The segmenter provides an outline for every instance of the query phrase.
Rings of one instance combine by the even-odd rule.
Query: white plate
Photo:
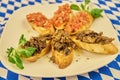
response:
[[[7,58],[7,54],[6,52],[7,48],[11,47],[11,46],[15,48],[16,46],[17,48],[18,41],[20,37],[21,34],[25,34],[26,37],[29,38],[32,36],[36,35],[36,34],[31,28],[28,24],[26,20],[26,15],[33,12],[41,12],[48,17],[53,16],[54,11],[57,10],[58,6],[58,4],[47,5],[47,4],[45,5],[39,5],[29,6],[22,8],[21,8],[13,13],[6,24],[6,25],[1,38],[0,51],[1,61],[4,65],[5,67],[14,72],[20,74],[29,76],[42,77],[56,77],[69,76],[73,75],[82,74],[99,68],[107,64],[113,60],[118,54],[112,55],[103,55],[91,53],[85,51],[79,50],[80,51],[75,51],[76,54],[72,63],[71,64],[71,65],[64,69],[59,69],[56,65],[49,61],[48,55],[49,57],[50,55],[50,54],[43,57],[36,62],[32,63],[24,62],[24,67],[26,67],[22,70],[19,69],[14,65],[9,62],[8,62]],[[112,25],[104,13],[103,12],[103,17],[95,20],[91,28],[92,29],[93,29],[97,32],[103,31],[104,35],[115,38],[116,39],[112,42],[118,47],[119,42],[116,34],[114,29],[113,29]]]

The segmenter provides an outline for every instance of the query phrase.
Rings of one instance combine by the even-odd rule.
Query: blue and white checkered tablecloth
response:
[[[89,72],[81,75],[77,75],[66,77],[49,78],[39,78],[27,76],[17,74],[10,71],[3,66],[1,62],[0,63],[0,80],[120,80],[120,53],[112,62],[94,71]],[[22,7],[30,5],[34,5],[43,3],[47,3],[51,4],[67,2],[79,2],[84,0],[73,0],[75,1],[71,0],[0,0],[0,36],[1,34],[4,29],[4,27],[9,18],[14,11]],[[108,17],[112,23],[114,28],[118,34],[118,38],[120,42],[120,0],[90,0],[94,3],[98,5],[102,8],[103,8]]]

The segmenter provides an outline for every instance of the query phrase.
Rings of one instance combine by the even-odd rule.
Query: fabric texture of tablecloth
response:
[[[113,61],[106,65],[101,68],[97,69],[98,70],[93,71],[80,75],[79,74],[77,75],[66,77],[49,78],[43,78],[41,77],[39,78],[27,76],[17,74],[10,71],[3,66],[1,62],[0,63],[0,80],[120,80],[120,54],[118,54],[118,55]],[[20,8],[30,5],[34,5],[44,3],[42,4],[47,4],[47,3],[51,4],[67,2],[80,2],[85,0],[75,0],[77,1],[69,0],[0,0],[0,34],[1,36],[3,29],[4,31],[4,27],[6,23],[9,19],[9,18],[14,11]],[[104,9],[105,12],[112,23],[115,30],[116,30],[118,36],[119,42],[120,40],[120,0],[91,0],[91,1],[99,6]]]

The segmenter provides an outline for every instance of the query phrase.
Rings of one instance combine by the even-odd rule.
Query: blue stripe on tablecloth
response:
[[[7,4],[3,3],[1,3],[1,5],[2,7],[7,8]]]
[[[9,14],[12,14],[13,12],[13,10],[9,9],[7,9],[7,13]]]
[[[28,76],[22,75],[23,76],[30,79],[32,77]]]
[[[15,10],[19,9],[19,7],[15,6],[14,9]]]
[[[107,1],[111,2],[113,0],[104,0]]]
[[[116,61],[112,61],[112,62],[108,64],[108,68],[109,67],[119,70],[120,70],[120,67]]]
[[[8,71],[7,75],[7,79],[10,80],[18,80],[18,77],[19,75],[10,71]]]
[[[0,60],[0,67],[5,68],[4,66],[1,62]]]
[[[119,19],[117,20],[120,20],[120,16],[115,16]]]
[[[0,28],[0,36],[2,34],[3,30],[3,28]]]
[[[32,1],[27,2],[30,4],[28,5],[32,5],[36,4]]]
[[[0,17],[5,17],[5,13],[1,12],[0,13]]]
[[[90,79],[80,75],[77,75],[78,80],[90,80]]]
[[[13,5],[14,5],[14,2],[9,0],[8,3],[8,4]]]
[[[120,22],[118,20],[111,19],[109,20],[113,23],[112,24],[120,25]]]
[[[42,80],[54,80],[54,78],[42,78]]]
[[[0,76],[0,80],[7,80],[5,79],[1,77]]]
[[[118,34],[120,34],[120,30],[117,30]],[[120,40],[119,39],[119,41],[120,41]]]
[[[116,7],[120,7],[120,3],[115,3]]]
[[[101,73],[107,75],[111,77],[114,77],[111,72],[110,69],[111,68],[113,68],[117,70],[120,70],[120,66],[119,66],[118,62],[120,62],[120,55],[118,55],[115,60],[116,61],[113,61],[106,66],[108,67],[104,66],[102,68],[98,69],[98,72],[93,71],[88,73],[88,74],[90,78],[88,78],[83,75],[84,76],[80,75],[77,75],[78,79],[79,80],[102,80],[102,76],[100,75]],[[19,7],[23,7],[29,5],[27,4],[32,5],[33,5],[36,3],[34,2],[41,3],[41,0],[26,0],[27,3],[22,3],[22,0],[14,0],[16,1],[12,0],[9,0],[7,5],[6,3],[1,3],[1,5],[3,8],[7,8],[8,5],[14,6],[14,10],[13,11],[9,9],[5,9],[8,11],[3,13],[1,10],[0,15],[0,17],[3,17],[6,22],[8,19],[7,17],[6,19],[6,14],[12,14],[15,9],[16,11]],[[103,10],[105,11],[105,13],[114,15],[112,11],[117,11],[118,13],[118,8],[120,8],[120,4],[116,3],[114,3],[116,7],[117,8],[113,7],[109,7],[108,5],[109,9],[107,10],[108,9]],[[18,80],[19,76],[19,75],[12,72],[8,70],[7,77],[8,80]],[[107,2],[111,2],[113,0],[98,0],[100,6],[101,5],[107,6],[106,4]],[[120,22],[118,21],[119,19],[120,21],[120,16],[116,16],[117,18],[118,20],[111,19],[110,19],[113,24],[115,24],[120,25]],[[55,80],[52,78],[42,78],[42,80]],[[59,78],[57,79],[59,80],[66,80],[66,77],[61,77]],[[57,3],[61,3],[63,1],[61,0],[58,0],[54,1],[54,3],[57,2]],[[15,5],[14,1],[15,2],[19,3],[22,5],[20,6]],[[0,61],[0,66],[4,68],[5,68],[1,63]],[[75,0],[78,2],[84,1],[82,0]],[[4,26],[6,24],[4,24],[0,25],[0,26]],[[0,31],[0,34],[3,30],[2,28]],[[0,78],[0,80],[4,80],[6,79]],[[118,80],[120,79],[114,78],[114,80]],[[27,77],[29,79],[31,78],[28,76],[24,76]],[[119,40],[120,42],[120,36],[118,36]],[[118,33],[120,33],[119,30]],[[48,1],[50,0],[45,0]]]
[[[16,2],[21,2],[23,0],[16,0]]]
[[[41,0],[34,0],[37,2],[41,3]]]
[[[103,10],[106,12],[104,13],[112,14],[114,13],[110,10],[105,10],[107,9]]]
[[[58,80],[66,80],[66,77],[59,77]]]
[[[120,11],[115,7],[109,7],[111,11],[112,10],[115,11]]]
[[[118,36],[119,42],[120,40],[120,36]]]
[[[116,61],[120,62],[120,54],[116,57]]]
[[[109,68],[110,67],[103,66],[105,67],[103,67],[99,69],[98,69],[100,73],[105,74],[109,76],[113,76]]]
[[[27,6],[27,4],[21,4],[22,8],[23,7]],[[34,5],[34,4],[30,2],[30,5]],[[19,7],[18,6],[18,8],[19,8]]]
[[[57,3],[62,3],[62,0],[56,0]]]
[[[105,1],[99,0],[98,0],[99,4],[106,5]]]
[[[97,79],[98,80],[102,80],[102,78],[100,74],[100,73],[93,71],[92,72],[88,72],[89,76],[91,80],[96,80]]]
[[[120,80],[120,79],[114,78],[114,80]]]

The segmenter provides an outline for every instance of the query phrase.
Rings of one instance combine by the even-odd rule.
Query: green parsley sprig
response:
[[[103,11],[103,9],[95,8],[90,11],[89,8],[89,6],[87,6],[90,2],[90,0],[85,0],[85,2],[83,4],[82,2],[80,6],[79,6],[75,4],[71,4],[70,7],[72,10],[80,11],[84,11],[89,12],[92,16],[93,18],[97,18],[102,17],[102,14],[101,14]]]
[[[32,47],[23,48],[22,46],[24,46],[27,41],[24,36],[23,34],[22,34],[19,40],[18,47],[16,49],[12,47],[8,48],[6,52],[7,52],[8,56],[8,61],[16,65],[18,68],[23,69],[24,69],[23,62],[22,61],[22,57],[31,57],[34,52],[35,52],[36,48]]]

